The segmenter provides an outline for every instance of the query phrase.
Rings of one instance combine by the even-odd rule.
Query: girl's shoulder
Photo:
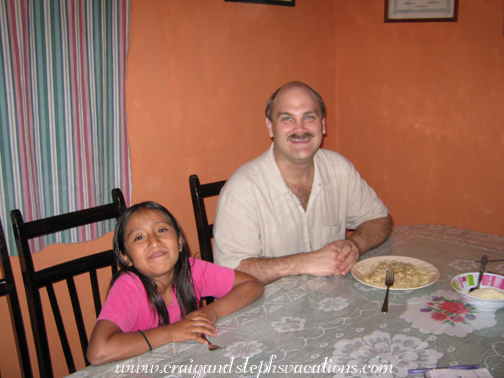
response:
[[[191,257],[189,259],[190,263],[192,276],[197,278],[202,276],[206,276],[208,277],[212,275],[217,276],[229,277],[232,276],[234,280],[234,269],[229,268],[199,259]]]
[[[192,279],[196,293],[198,297],[212,296],[219,298],[227,294],[231,289],[234,282],[235,270],[195,258],[190,258],[190,261],[192,273]]]
[[[193,272],[200,270],[208,270],[206,269],[215,270],[219,270],[223,269],[226,270],[230,269],[219,265],[193,257],[189,257],[190,267],[191,265],[191,269]]]
[[[134,287],[138,288],[143,287],[142,283],[140,279],[136,274],[129,272],[124,272],[117,278],[112,286],[112,287],[116,286],[117,287]]]
[[[193,275],[203,270],[207,267],[207,264],[211,264],[210,263],[197,258],[191,257],[189,257],[189,261],[191,269],[191,272]]]

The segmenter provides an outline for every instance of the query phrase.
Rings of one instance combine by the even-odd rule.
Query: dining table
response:
[[[308,275],[290,276],[266,285],[264,295],[252,304],[219,320],[217,336],[209,340],[221,348],[214,350],[198,342],[170,343],[138,356],[98,366],[89,366],[70,375],[71,378],[97,377],[277,377],[423,377],[423,374],[407,373],[411,369],[477,364],[490,372],[493,378],[504,378],[504,308],[495,312],[478,310],[464,302],[451,285],[451,279],[458,274],[478,271],[482,255],[486,254],[490,260],[504,259],[504,237],[440,225],[422,225],[395,226],[391,235],[385,243],[361,256],[361,260],[382,256],[402,256],[421,260],[433,265],[439,272],[439,278],[429,286],[412,290],[390,290],[388,313],[381,312],[386,289],[373,287],[358,280],[351,274],[321,277]],[[504,276],[504,261],[487,263],[486,270]]]

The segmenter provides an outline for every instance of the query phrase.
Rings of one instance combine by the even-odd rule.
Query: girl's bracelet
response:
[[[149,351],[152,351],[152,347],[148,339],[142,330],[138,330],[138,332],[142,335],[146,342],[149,348]]]

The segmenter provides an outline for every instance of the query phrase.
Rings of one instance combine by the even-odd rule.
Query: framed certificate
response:
[[[295,0],[225,0],[225,2],[233,2],[246,3],[267,4],[278,5],[291,6],[295,6]]]
[[[415,22],[438,21],[457,21],[458,5],[458,0],[385,0],[385,22]]]

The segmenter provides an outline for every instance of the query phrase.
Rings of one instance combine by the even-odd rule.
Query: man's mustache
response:
[[[315,136],[314,134],[309,132],[304,132],[306,133],[298,134],[292,134],[286,139],[290,141],[295,140],[300,140],[308,138],[314,138]]]

